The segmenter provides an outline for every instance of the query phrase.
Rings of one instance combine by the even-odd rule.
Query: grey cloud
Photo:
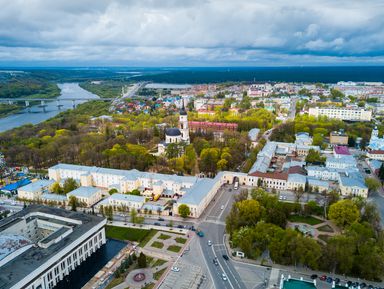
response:
[[[28,1],[16,0],[12,1],[0,0],[0,61],[19,61],[35,59],[41,61],[62,61],[75,63],[79,60],[97,64],[104,61],[133,63],[142,62],[161,62],[165,64],[181,60],[194,63],[241,63],[245,64],[270,61],[283,64],[294,61],[298,64],[317,63],[318,59],[343,63],[345,60],[366,62],[377,61],[383,57],[384,37],[384,5],[382,1],[374,0],[361,1],[357,0],[347,1],[318,0],[274,1],[263,0],[253,1],[209,0],[187,1],[170,0],[160,1],[152,0],[104,1],[100,0],[66,1],[32,0]]]

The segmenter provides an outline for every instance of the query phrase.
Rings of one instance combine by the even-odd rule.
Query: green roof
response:
[[[291,279],[287,281],[284,281],[283,285],[283,289],[316,289],[316,286],[312,283],[314,282],[295,280],[296,279]]]

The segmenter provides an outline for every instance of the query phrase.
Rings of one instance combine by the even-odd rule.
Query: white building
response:
[[[120,207],[121,208],[125,206],[126,208],[140,210],[144,204],[145,202],[145,197],[141,196],[131,195],[127,194],[115,193],[102,201],[95,206],[100,210],[100,206],[112,206],[115,211],[118,211]]]
[[[100,248],[106,241],[104,227],[106,223],[106,219],[100,217],[49,207],[32,205],[7,218],[0,221],[0,288],[5,289],[51,289],[66,276]]]
[[[347,175],[349,176],[342,174],[340,174],[339,181],[340,194],[343,196],[360,196],[364,198],[368,198],[368,188],[365,184],[365,182],[363,178],[360,173],[356,173],[352,174]]]
[[[37,200],[41,198],[42,194],[48,193],[49,192],[49,188],[53,185],[54,181],[52,180],[38,180],[36,181],[31,183],[18,189],[18,198],[22,199],[33,200]]]
[[[372,117],[372,111],[359,108],[332,107],[315,107],[313,108],[309,108],[309,115],[314,117],[325,116],[329,118],[331,118],[348,121],[371,121]]]
[[[377,127],[375,127],[372,131],[370,140],[369,145],[368,144],[369,149],[377,151],[378,150],[384,150],[384,137],[379,138],[379,132]]]
[[[384,150],[368,150],[366,154],[369,159],[378,160],[384,161]]]
[[[351,155],[338,155],[336,156],[327,156],[326,162],[326,166],[327,168],[342,169],[355,168],[357,167],[357,163],[355,158]]]
[[[313,141],[312,137],[310,137],[309,133],[305,132],[300,132],[295,135],[296,138],[295,143],[295,144],[305,146],[311,146]]]
[[[72,195],[73,196],[80,202],[86,204],[87,207],[90,207],[101,200],[103,196],[103,192],[100,188],[87,186],[82,186],[68,193],[67,195],[68,201]]]

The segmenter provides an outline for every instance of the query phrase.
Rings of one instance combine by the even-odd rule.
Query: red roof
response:
[[[289,168],[288,171],[289,174],[299,174],[306,175],[306,173],[304,169],[305,168],[303,168],[300,166],[293,166]]]
[[[254,176],[262,178],[277,179],[283,180],[287,180],[288,179],[288,175],[287,173],[273,172],[269,173],[257,172],[253,172],[255,173],[251,173],[250,176]]]
[[[373,154],[384,154],[384,150],[369,150],[368,153]]]
[[[348,147],[344,146],[336,146],[335,145],[334,150],[336,154],[345,155],[350,155],[350,153]]]

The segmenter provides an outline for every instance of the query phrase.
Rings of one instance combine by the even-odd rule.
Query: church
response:
[[[370,140],[369,145],[368,144],[369,149],[374,150],[384,150],[384,137],[380,138],[379,137],[379,132],[377,127],[376,125],[372,132]]]
[[[159,143],[158,146],[158,155],[164,154],[166,151],[166,149],[169,144],[178,143],[182,143],[189,144],[190,142],[189,132],[188,121],[188,117],[187,113],[183,103],[183,105],[180,111],[179,120],[179,125],[176,129],[176,127],[172,128],[167,128],[165,131],[165,141]]]

